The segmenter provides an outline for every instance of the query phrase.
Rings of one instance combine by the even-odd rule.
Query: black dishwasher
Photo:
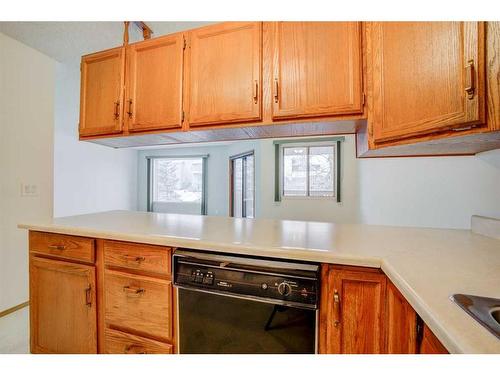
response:
[[[242,354],[247,353],[315,353],[317,349],[317,331],[319,284],[319,265],[314,263],[292,262],[245,256],[238,256],[180,249],[176,251],[173,257],[174,271],[174,284],[177,288],[178,296],[179,330],[179,353],[205,353],[209,354],[228,353]]]

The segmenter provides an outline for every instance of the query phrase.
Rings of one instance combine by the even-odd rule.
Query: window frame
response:
[[[233,162],[238,159],[242,158],[242,193],[242,218],[247,218],[246,213],[246,206],[244,203],[244,194],[246,185],[245,182],[245,173],[247,165],[246,160],[247,156],[253,156],[254,161],[253,164],[253,202],[253,218],[255,218],[255,202],[256,198],[255,179],[255,150],[251,150],[246,152],[240,153],[229,157],[229,211],[230,217],[234,217],[234,204],[233,200],[234,196],[234,179],[233,177],[234,173]]]
[[[275,149],[275,188],[274,201],[279,202],[286,200],[336,200],[337,203],[341,203],[341,160],[342,152],[341,143],[345,141],[345,136],[333,137],[313,138],[293,140],[289,139],[281,140],[277,140],[273,142]],[[298,147],[306,148],[313,147],[320,147],[323,146],[333,146],[334,150],[334,196],[292,196],[284,195],[284,149]],[[307,183],[309,187],[309,157],[307,163],[308,172],[307,173]]]
[[[153,212],[153,199],[152,201],[153,194],[154,178],[152,170],[153,166],[153,161],[156,159],[169,159],[173,160],[194,159],[202,159],[202,199],[200,213],[202,215],[207,215],[207,164],[208,166],[207,160],[209,156],[207,153],[202,155],[170,155],[150,156],[146,156],[147,164],[147,212]]]

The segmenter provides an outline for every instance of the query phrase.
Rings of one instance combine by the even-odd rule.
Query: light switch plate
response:
[[[21,196],[24,197],[34,197],[38,196],[38,186],[35,184],[29,184],[21,183]]]

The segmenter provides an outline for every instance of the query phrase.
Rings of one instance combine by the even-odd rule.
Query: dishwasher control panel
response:
[[[174,285],[178,287],[221,294],[229,294],[243,297],[255,297],[267,302],[288,305],[296,304],[303,307],[316,308],[318,304],[319,294],[319,265],[317,264],[283,261],[230,255],[226,256],[212,253],[177,250],[173,257],[174,271]]]

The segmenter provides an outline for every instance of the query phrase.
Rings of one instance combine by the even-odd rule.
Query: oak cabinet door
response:
[[[191,31],[189,35],[188,68],[187,78],[188,88],[189,115],[188,120],[190,126],[221,124],[249,121],[256,121],[261,119],[261,72],[262,26],[261,22],[228,22],[221,24],[202,28]]]
[[[418,352],[417,343],[417,314],[403,296],[391,282],[387,282],[387,303],[386,310],[387,322],[386,326],[387,336],[386,340],[387,350],[387,354],[415,354]]]
[[[124,60],[125,56],[124,49],[122,47],[82,57],[81,68],[80,128],[80,136],[87,136],[118,133],[122,131],[123,88],[124,82]]]
[[[334,354],[376,354],[384,352],[384,329],[386,277],[377,270],[351,270],[329,265],[322,265],[322,291],[320,309],[320,352]]]
[[[373,76],[373,138],[375,142],[381,142],[434,133],[464,126],[484,123],[484,24],[480,22],[375,22],[368,24],[367,28],[369,41],[371,45]]]
[[[361,22],[276,22],[273,26],[273,46],[274,50],[273,69],[273,119],[281,119],[363,113],[362,93]]]
[[[182,85],[183,63],[183,51],[184,39],[181,33],[176,35],[158,38],[130,45],[127,49],[127,79],[124,114],[129,131],[134,131],[175,128],[180,128],[182,124]]]
[[[32,257],[30,261],[30,303],[31,325],[31,353],[70,353],[74,354],[97,353],[97,347],[95,281],[95,267],[60,261]]]
[[[444,346],[429,328],[425,323],[423,329],[422,337],[419,348],[419,354],[449,354],[448,350]]]

